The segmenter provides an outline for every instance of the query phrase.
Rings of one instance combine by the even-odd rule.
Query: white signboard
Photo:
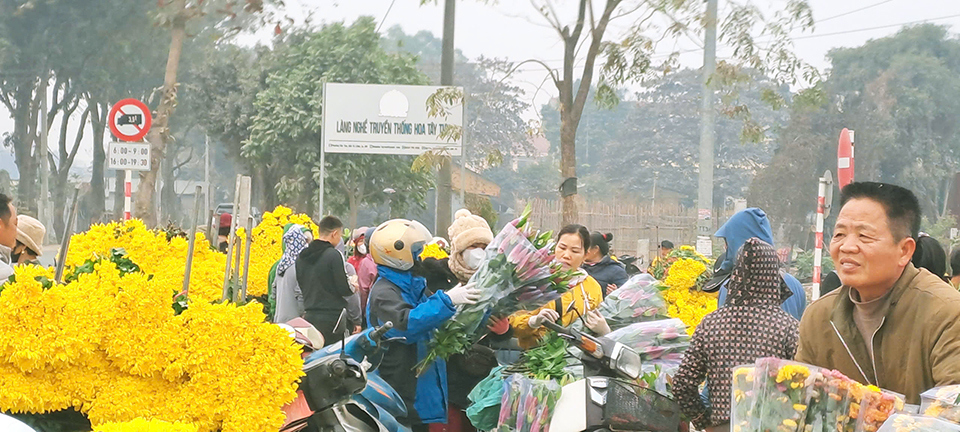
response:
[[[453,142],[439,136],[450,125],[463,126],[463,103],[447,107],[447,117],[429,117],[426,105],[427,98],[443,87],[421,86],[326,83],[324,87],[323,118],[323,149],[329,153],[345,153],[418,155],[428,151],[445,149],[448,155],[460,157],[462,149],[462,138]]]
[[[115,142],[110,142],[108,152],[108,169],[120,170],[145,171],[150,170],[150,145],[145,143]]]

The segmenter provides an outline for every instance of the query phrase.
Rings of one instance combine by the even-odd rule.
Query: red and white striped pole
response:
[[[131,206],[132,184],[132,170],[125,170],[124,195],[124,220],[126,221],[131,219]]]
[[[812,297],[813,301],[820,297],[820,289],[822,270],[822,253],[824,244],[823,239],[824,219],[825,199],[827,184],[827,179],[822,177],[819,179],[816,230],[816,236],[815,234],[816,243],[814,255],[813,278]]]

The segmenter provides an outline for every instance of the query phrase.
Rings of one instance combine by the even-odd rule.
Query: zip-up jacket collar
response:
[[[853,316],[855,305],[850,298],[850,286],[842,286],[837,295],[837,300],[831,315],[831,325],[844,346],[848,354],[857,366],[866,381],[877,386],[881,385],[877,370],[884,370],[882,364],[883,360],[882,356],[883,326],[893,313],[894,307],[909,287],[919,272],[912,264],[908,264],[884,301],[888,304],[883,306],[887,312],[873,336],[873,358],[871,358],[867,343],[856,326]]]

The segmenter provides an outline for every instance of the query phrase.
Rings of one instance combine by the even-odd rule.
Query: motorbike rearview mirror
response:
[[[346,309],[342,309],[340,314],[338,318],[337,322],[333,330],[333,334],[339,334],[344,336],[341,339],[341,358],[345,357],[345,341],[347,337],[349,329],[348,328],[348,318]]]
[[[564,316],[572,311],[575,312],[578,318],[581,322],[583,324],[584,328],[587,328],[587,325],[583,317],[580,313],[579,310],[576,309],[576,305],[575,301],[571,301],[564,313]]]

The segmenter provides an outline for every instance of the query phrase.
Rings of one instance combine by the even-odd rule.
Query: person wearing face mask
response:
[[[509,321],[520,346],[525,349],[535,346],[547,332],[542,322],[549,321],[558,322],[565,327],[577,320],[579,316],[583,316],[589,329],[596,334],[601,335],[609,332],[609,327],[597,309],[603,298],[603,291],[598,282],[582,270],[586,254],[591,245],[590,234],[584,226],[575,224],[564,226],[558,234],[555,255],[557,261],[565,270],[574,269],[579,270],[579,274],[571,283],[571,288],[553,303],[549,303],[534,311],[520,311],[510,316]],[[566,311],[572,302],[574,306],[569,312]]]
[[[347,263],[354,267],[355,271],[359,269],[359,265],[363,257],[366,253],[366,247],[364,244],[365,235],[368,227],[361,227],[354,230],[351,234],[351,238],[350,242],[352,247],[352,255],[347,259]]]
[[[366,229],[362,237],[363,241],[358,244],[358,249],[362,252],[363,256],[360,260],[357,268],[358,286],[358,292],[363,313],[363,326],[366,326],[366,313],[369,294],[371,288],[378,278],[378,270],[376,265],[370,252],[370,240],[376,227],[371,227]]]
[[[349,284],[342,255],[337,249],[342,240],[343,223],[335,216],[326,216],[319,222],[319,237],[311,242],[300,254],[294,263],[297,278],[303,297],[305,313],[304,318],[314,326],[323,336],[327,344],[339,342],[344,336],[333,332],[341,312],[349,306],[346,298],[354,294]]]
[[[292,292],[292,284],[296,284],[296,276],[291,280],[284,282],[280,281],[281,276],[289,266],[293,264],[299,254],[313,239],[313,231],[302,225],[289,223],[284,226],[281,246],[283,254],[280,259],[275,262],[268,273],[268,299],[267,310],[264,311],[267,316],[286,316],[297,310],[295,303],[287,303],[288,308],[283,314],[278,313],[278,291],[284,283],[287,290]],[[296,287],[296,295],[299,299],[299,308],[302,309],[302,299],[299,287]],[[303,247],[294,251],[289,248],[299,245],[299,237],[303,239]],[[289,237],[291,230],[299,230],[300,234],[294,237]],[[280,323],[287,321],[273,321]],[[288,296],[288,301],[293,297]],[[302,315],[302,311],[297,316]]]
[[[423,268],[430,291],[446,290],[467,284],[486,258],[485,248],[492,242],[494,235],[487,222],[479,216],[471,214],[470,210],[462,209],[455,213],[455,220],[448,229],[447,233],[450,240],[451,253],[449,257],[441,260],[429,258],[423,260]],[[491,341],[502,341],[510,338],[508,322],[505,317],[496,318],[489,319],[491,329],[500,328],[500,333],[494,332],[466,353],[452,355],[447,362],[447,377],[449,397],[448,404],[448,416],[446,424],[436,423],[430,425],[430,432],[471,432],[475,430],[467,418],[464,411],[469,404],[468,393],[497,366],[497,360],[493,349],[485,344]]]

